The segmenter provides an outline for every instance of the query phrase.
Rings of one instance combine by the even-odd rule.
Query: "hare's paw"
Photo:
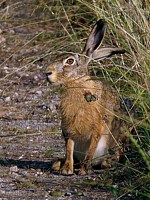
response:
[[[110,168],[116,164],[119,160],[120,158],[120,152],[118,151],[116,151],[114,155],[107,156],[109,157],[105,159],[101,162],[101,168]]]
[[[61,174],[66,175],[72,175],[74,173],[73,170],[73,164],[70,162],[66,162],[62,168],[61,170]]]
[[[81,167],[79,171],[78,175],[85,176],[83,175],[87,175],[87,172],[85,168]]]
[[[112,164],[112,159],[110,158],[108,159],[106,159],[101,162],[101,167],[102,169],[111,168]]]
[[[90,175],[91,173],[91,162],[85,161],[82,163],[81,162],[80,168],[78,174],[79,175],[83,176],[86,175]]]
[[[52,164],[52,168],[50,168],[54,171],[59,171],[61,167],[61,161],[57,161]]]

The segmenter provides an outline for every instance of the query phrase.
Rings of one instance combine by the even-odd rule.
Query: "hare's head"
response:
[[[92,30],[87,41],[84,49],[82,53],[78,54],[77,53],[73,54],[65,54],[55,62],[50,65],[47,69],[46,72],[48,79],[51,83],[55,83],[60,84],[64,83],[64,81],[78,78],[82,76],[88,75],[88,65],[91,60],[101,60],[105,58],[109,57],[115,54],[121,54],[125,52],[123,49],[119,48],[100,48],[103,38],[105,34],[107,25],[105,21],[101,19],[95,24],[95,25]]]
[[[76,54],[64,54],[58,58],[57,61],[48,66],[47,70],[46,71],[47,76],[49,81],[52,83],[62,84],[63,82],[71,79],[75,79],[87,74],[86,69],[87,71],[87,67],[86,64],[85,59],[82,55]]]

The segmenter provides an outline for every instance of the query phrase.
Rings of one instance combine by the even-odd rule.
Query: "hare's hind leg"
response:
[[[99,133],[94,133],[91,138],[90,146],[89,147],[88,151],[87,151],[84,159],[82,163],[81,162],[81,167],[79,173],[80,175],[84,175],[91,172],[91,167],[92,161],[94,157],[94,155],[96,151],[97,146],[101,137],[101,134]]]

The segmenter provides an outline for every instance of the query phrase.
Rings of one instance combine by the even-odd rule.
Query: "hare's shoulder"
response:
[[[114,110],[118,110],[120,107],[120,99],[119,95],[117,91],[111,84],[107,82],[107,83],[103,81],[101,81],[98,83],[97,81],[96,85],[97,83],[97,88],[101,88],[101,91],[99,91],[99,95],[101,92],[101,95],[99,99],[99,100],[102,105],[103,106],[109,110],[113,111]]]

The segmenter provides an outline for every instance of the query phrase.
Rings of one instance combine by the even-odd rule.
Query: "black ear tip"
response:
[[[115,54],[124,54],[126,51],[123,49],[117,49],[113,51],[112,51],[110,56],[111,56]]]
[[[124,54],[126,51],[123,49],[122,48],[119,52],[120,54]]]
[[[99,32],[100,29],[102,34],[102,31],[104,33],[107,27],[107,24],[104,19],[101,19],[97,21],[96,26],[95,33]]]
[[[100,19],[96,22],[99,23],[104,23],[106,21],[104,19]]]
[[[96,26],[103,26],[107,24],[105,20],[103,19],[99,19],[96,24],[98,25]]]

